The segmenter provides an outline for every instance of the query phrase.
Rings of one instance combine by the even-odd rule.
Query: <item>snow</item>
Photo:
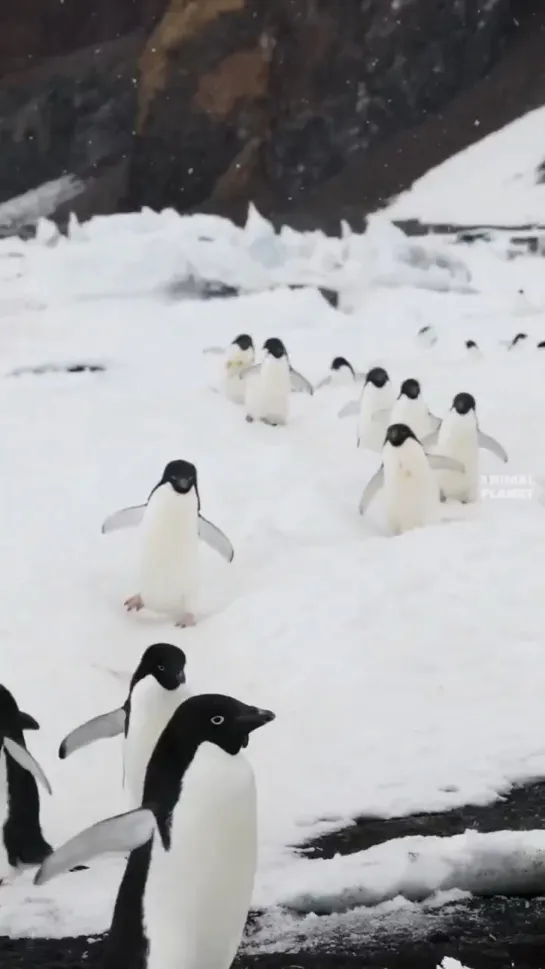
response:
[[[26,367],[88,361],[106,366],[105,373],[48,373],[8,376],[0,382],[0,432],[5,462],[1,485],[3,570],[0,679],[42,726],[27,742],[52,782],[54,796],[41,798],[44,834],[56,846],[86,826],[124,809],[118,739],[91,746],[61,763],[56,754],[63,735],[84,720],[121,704],[142,650],[153,641],[171,641],[187,651],[190,689],[225,692],[276,711],[277,721],[253,736],[248,751],[256,772],[260,809],[260,863],[253,904],[270,906],[271,946],[288,937],[294,922],[276,906],[298,891],[317,897],[366,892],[366,859],[303,863],[292,847],[361,815],[389,817],[491,802],[517,782],[545,776],[542,572],[545,526],[540,480],[545,474],[543,359],[534,344],[545,337],[542,261],[531,256],[507,263],[496,252],[442,245],[428,252],[452,255],[467,268],[475,293],[461,292],[453,272],[452,287],[434,291],[425,281],[440,271],[433,259],[408,278],[396,233],[337,239],[287,230],[274,237],[253,214],[248,235],[224,220],[146,212],[92,220],[52,246],[46,224],[35,242],[7,240],[0,245],[0,348],[3,373]],[[293,396],[293,420],[285,429],[245,424],[243,411],[213,391],[220,361],[201,352],[207,345],[226,345],[240,332],[251,332],[257,347],[270,335],[284,339],[295,367],[316,384],[339,353],[360,369],[382,359],[395,381],[418,376],[433,412],[443,414],[461,389],[476,394],[482,429],[498,438],[511,456],[507,468],[483,451],[482,474],[510,474],[527,482],[527,496],[515,498],[504,480],[485,482],[488,494],[475,508],[446,508],[449,521],[392,539],[381,530],[380,503],[362,520],[356,510],[363,487],[377,466],[378,456],[356,451],[354,421],[338,421],[338,411],[354,393],[349,387]],[[203,547],[199,625],[184,631],[150,614],[126,615],[122,601],[133,592],[138,530],[101,536],[101,521],[115,509],[144,500],[168,461],[179,456],[197,463],[203,512],[230,536],[236,552],[231,566]],[[0,888],[0,934],[60,937],[96,933],[107,928],[124,861],[109,857],[37,889],[29,872]],[[489,850],[467,837],[458,845],[418,844],[421,890],[474,890]],[[396,898],[407,886],[406,846],[376,848],[371,891],[395,920],[419,906]],[[171,283],[191,272],[210,278],[271,287],[236,298],[201,301],[173,299]],[[280,283],[318,278],[332,288],[354,285],[359,267],[360,290],[350,292],[350,314],[336,311],[310,287],[292,290]],[[531,290],[536,312],[523,318],[528,345],[510,353],[499,343],[521,329],[513,300],[521,285]],[[422,349],[414,339],[419,328],[432,322],[439,337],[433,349]],[[498,843],[498,864],[516,865],[515,851],[508,836]],[[471,336],[480,344],[482,360],[468,358],[463,341]],[[542,851],[536,832],[528,834],[528,850]],[[380,281],[386,263],[391,282]]]
[[[425,222],[464,225],[484,224],[512,226],[543,223],[545,219],[545,183],[537,183],[539,166],[545,161],[545,107],[539,107],[486,137],[428,172],[414,183],[410,189],[399,196],[385,209],[388,218],[397,220],[417,218]]]

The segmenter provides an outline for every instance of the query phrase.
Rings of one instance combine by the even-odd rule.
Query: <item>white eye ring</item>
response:
[[[164,665],[163,664],[159,664],[157,668],[159,672],[160,670],[162,673],[165,669]]]
[[[223,723],[225,718],[222,716],[218,715],[211,718],[211,723],[216,726],[220,725]]]

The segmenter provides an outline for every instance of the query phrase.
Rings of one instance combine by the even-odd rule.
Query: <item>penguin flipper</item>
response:
[[[434,430],[435,431],[439,430],[442,422],[441,418],[440,418],[428,411],[428,416],[430,421],[433,426]]]
[[[350,401],[344,405],[338,413],[338,417],[342,419],[349,416],[356,416],[359,412],[359,401]]]
[[[382,465],[369,481],[362,495],[358,508],[360,515],[364,515],[370,503],[374,497],[383,486],[384,484],[384,469]]]
[[[147,504],[128,507],[120,510],[106,518],[102,526],[101,532],[103,534],[120,529],[132,527],[140,523],[143,517]]]
[[[36,730],[40,729],[39,723],[30,715],[24,712],[20,711],[19,714],[19,725],[22,730]]]
[[[442,455],[433,454],[433,455],[425,453],[430,466],[434,470],[446,470],[461,473],[465,473],[466,469],[462,463],[452,458]]]
[[[508,455],[500,443],[495,439],[479,430],[478,433],[478,440],[480,447],[488,450],[494,454],[501,460],[506,463],[508,462]]]
[[[130,852],[148,842],[156,830],[155,816],[150,809],[138,809],[105,820],[89,827],[56,850],[46,858],[34,878],[34,884],[42,885],[61,874],[99,855],[114,852]]]
[[[230,541],[224,533],[216,526],[211,522],[199,514],[198,526],[199,536],[208,546],[216,551],[226,559],[230,563],[234,557],[234,550]]]
[[[439,433],[439,428],[438,428],[429,434],[424,437],[420,442],[425,451],[429,447],[436,445],[438,443]]]
[[[92,719],[77,727],[64,738],[59,748],[59,758],[64,759],[75,751],[99,740],[114,737],[124,732],[126,718],[125,711],[122,707]]]
[[[6,752],[24,769],[31,773],[37,781],[43,785],[50,795],[52,794],[52,788],[42,768],[26,748],[16,742],[8,736],[4,736],[3,742]]]
[[[225,352],[225,348],[217,346],[212,346],[203,348],[203,354],[208,355],[206,354],[215,355],[223,355]]]
[[[293,368],[290,365],[290,377],[292,390],[295,392],[303,392],[312,395],[315,393],[311,383],[306,378]]]
[[[317,390],[322,388],[331,384],[331,375],[329,375],[324,378],[318,382],[314,389]]]

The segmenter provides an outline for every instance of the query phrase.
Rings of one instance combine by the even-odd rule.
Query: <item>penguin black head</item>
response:
[[[386,434],[385,442],[390,444],[394,447],[401,447],[406,441],[410,439],[418,441],[414,433],[409,426],[402,424],[393,424],[388,427]]]
[[[332,360],[330,369],[335,372],[337,372],[345,367],[349,369],[354,376],[354,370],[352,366],[347,359],[341,356],[338,356]]]
[[[456,395],[453,400],[451,410],[455,410],[458,414],[462,416],[467,414],[471,411],[476,411],[476,402],[474,397],[468,393],[463,392]]]
[[[287,351],[282,341],[277,338],[270,338],[265,341],[263,348],[264,350],[277,359],[287,356]]]
[[[466,349],[470,350],[471,349],[478,349],[476,342],[471,339],[465,342]]]
[[[30,729],[36,730],[40,728],[36,720],[29,715],[19,710],[16,700],[8,689],[0,684],[0,739],[6,736],[16,740],[21,738],[22,731]]]
[[[197,482],[197,471],[195,466],[191,463],[184,460],[175,460],[168,463],[165,467],[161,481],[158,483],[157,488],[168,483],[178,494],[183,495],[188,494],[194,487],[198,494]]]
[[[253,341],[250,335],[246,334],[240,334],[232,341],[232,345],[237,345],[241,351],[246,351],[254,347]]]
[[[192,742],[198,744],[206,742],[214,744],[229,754],[234,755],[248,745],[250,733],[275,719],[275,714],[270,711],[251,706],[231,697],[218,694],[202,694],[189,698],[177,709],[165,731],[176,738],[183,745],[190,736]]]
[[[152,676],[163,689],[173,691],[186,682],[185,668],[186,664],[186,656],[183,650],[174,645],[163,643],[158,643],[148,647],[143,654],[139,664],[131,680],[130,693],[137,683],[148,676]]]
[[[415,378],[411,378],[404,380],[401,386],[399,397],[405,396],[412,400],[416,400],[420,394],[420,384]]]
[[[384,387],[389,381],[389,376],[385,369],[381,367],[374,367],[366,374],[365,383],[370,383],[379,389]]]

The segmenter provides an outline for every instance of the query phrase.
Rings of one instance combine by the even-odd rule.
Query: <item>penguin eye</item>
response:
[[[165,671],[165,667],[163,664],[159,664],[157,667],[158,671],[163,672]]]
[[[224,721],[225,717],[219,715],[211,718],[211,723],[216,726],[217,726],[221,725]]]

